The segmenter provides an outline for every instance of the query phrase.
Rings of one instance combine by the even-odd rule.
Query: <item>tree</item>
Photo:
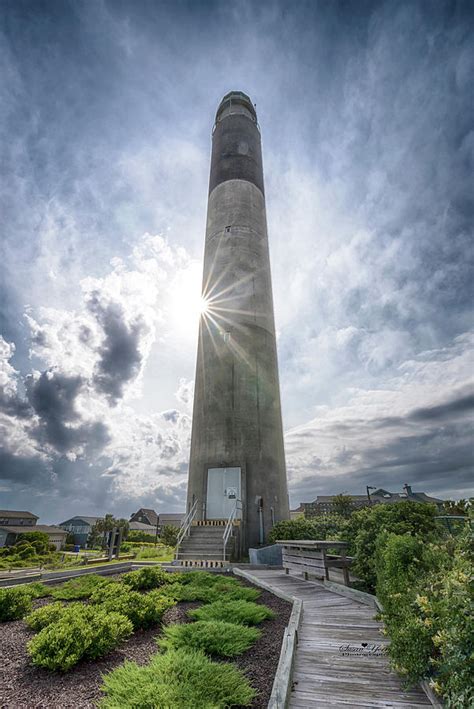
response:
[[[394,504],[380,504],[363,508],[352,513],[349,519],[346,534],[350,544],[349,553],[356,557],[352,569],[356,576],[365,583],[368,590],[373,591],[376,583],[376,563],[375,556],[377,536],[384,532],[391,532],[398,535],[408,534],[417,537],[426,542],[439,538],[443,528],[436,521],[437,509],[435,505],[406,501]]]
[[[163,544],[173,547],[176,546],[179,529],[172,525],[164,525],[161,531],[160,539]]]
[[[345,517],[349,517],[354,510],[352,497],[349,495],[344,493],[340,493],[334,496],[332,502],[333,512],[338,515]]]
[[[50,550],[49,547],[50,545],[47,533],[36,531],[20,533],[14,546],[17,549],[21,549],[25,547],[33,547],[35,553],[39,555],[48,554]]]

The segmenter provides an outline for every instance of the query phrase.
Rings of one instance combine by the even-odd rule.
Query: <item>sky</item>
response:
[[[366,484],[400,492],[404,483],[438,497],[459,499],[473,493],[473,286],[474,48],[472,3],[422,0],[365,1],[173,0],[0,0],[0,236],[0,507],[34,511],[43,523],[58,523],[75,514],[128,516],[141,506],[167,512],[184,510],[187,478],[212,125],[219,100],[230,90],[244,90],[255,103],[261,127],[286,456],[291,506],[323,494],[364,493]]]

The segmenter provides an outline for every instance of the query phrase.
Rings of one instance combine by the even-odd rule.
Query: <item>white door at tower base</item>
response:
[[[206,515],[207,519],[227,519],[235,508],[236,502],[241,500],[241,467],[233,467],[231,468],[208,468]],[[241,510],[238,508],[236,519],[241,519]]]

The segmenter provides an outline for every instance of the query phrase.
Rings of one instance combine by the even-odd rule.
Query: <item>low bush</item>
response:
[[[0,622],[16,620],[22,618],[31,611],[32,607],[31,597],[27,592],[25,586],[0,589]]]
[[[59,601],[47,605],[33,611],[25,617],[25,622],[29,628],[38,631],[59,620],[62,618],[66,611],[73,612],[77,609],[71,610],[74,606],[83,605],[74,603],[67,606]]]
[[[261,594],[260,590],[242,586],[237,583],[230,583],[226,580],[221,580],[211,585],[192,583],[186,584],[174,583],[170,584],[163,589],[163,592],[175,600],[180,602],[201,601],[205,603],[210,603],[221,600],[229,601],[234,600],[256,601]]]
[[[149,566],[136,571],[134,571],[124,574],[121,581],[133,590],[146,590],[160,587],[161,586],[169,581],[170,575],[159,567]]]
[[[97,588],[91,597],[91,603],[99,604],[102,609],[110,612],[115,611],[120,613],[129,619],[135,629],[148,627],[159,622],[166,610],[174,605],[174,600],[157,589],[146,594],[142,594],[131,590],[121,583],[113,583]]]
[[[406,534],[419,537],[426,542],[435,541],[440,538],[441,529],[435,518],[437,513],[436,506],[428,504],[404,501],[399,503],[391,504],[378,504],[364,508],[353,513],[347,523],[346,536],[350,544],[349,553],[353,554],[355,558],[351,571],[364,583],[367,590],[374,592],[377,579],[376,568],[376,545],[378,535],[385,531],[400,535]]]
[[[25,589],[29,596],[33,599],[41,598],[49,596],[52,594],[52,589],[44,584],[40,582],[33,582],[25,585]]]
[[[150,534],[146,532],[142,531],[134,530],[130,530],[127,536],[127,543],[134,542],[139,543],[139,542],[151,544],[155,544],[156,534]]]
[[[213,602],[208,605],[188,611],[188,615],[193,618],[204,621],[219,620],[231,623],[247,625],[255,625],[266,619],[275,617],[273,611],[266,606],[243,600],[228,601],[223,600]]]
[[[27,648],[34,664],[52,670],[66,671],[70,669],[82,659],[95,659],[106,654],[132,633],[133,629],[132,623],[124,616],[115,612],[109,613],[100,608],[82,605],[81,610],[77,609],[73,612],[69,609],[56,621],[48,625],[29,641]]]
[[[324,515],[320,517],[307,519],[303,517],[292,520],[284,520],[276,523],[270,532],[269,537],[269,542],[274,543],[278,540],[302,539],[315,540],[323,540],[327,539],[340,540],[345,539],[345,535],[348,525],[348,520],[341,515]]]
[[[51,594],[54,598],[61,600],[78,600],[90,597],[96,589],[104,587],[113,581],[95,574],[93,575],[84,575],[66,582],[52,589]]]
[[[230,657],[241,654],[251,647],[261,634],[258,629],[221,621],[198,621],[193,623],[183,624],[175,624],[165,627],[159,642],[160,647],[168,649],[191,648],[195,650],[201,650],[207,654]]]
[[[100,704],[101,709],[110,709],[140,707],[184,707],[204,709],[223,709],[234,705],[249,706],[256,693],[252,688],[243,673],[231,664],[214,662],[205,656],[203,652],[178,649],[155,655],[147,666],[140,666],[133,662],[127,662],[105,676],[102,690],[107,695]]]

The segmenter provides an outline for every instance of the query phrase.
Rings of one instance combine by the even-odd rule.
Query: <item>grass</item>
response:
[[[99,705],[103,709],[136,709],[136,707],[162,709],[179,706],[183,709],[222,709],[235,705],[248,706],[256,694],[243,674],[231,664],[214,662],[198,651],[179,649],[155,655],[147,666],[139,666],[133,662],[126,662],[105,676],[102,689],[106,696]]]
[[[155,547],[143,547],[137,551],[135,558],[136,560],[149,561],[158,561],[162,562],[167,561],[172,561],[174,558],[174,548],[162,545],[158,545]],[[133,547],[131,551],[135,551]]]
[[[246,625],[255,625],[267,619],[275,617],[274,612],[266,606],[243,600],[228,601],[224,600],[220,600],[190,611],[187,614],[192,618],[205,621],[214,620],[219,620],[231,623]]]
[[[165,649],[183,649],[190,648],[194,650],[201,650],[207,654],[225,657],[231,657],[241,654],[251,647],[262,634],[258,629],[221,621],[198,621],[190,624],[175,624],[165,627],[162,635],[158,641],[159,646]]]

